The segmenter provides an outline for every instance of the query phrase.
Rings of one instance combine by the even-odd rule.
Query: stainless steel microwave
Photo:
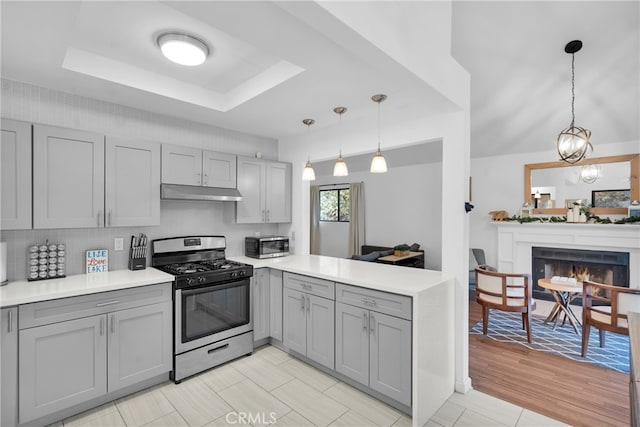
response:
[[[289,255],[289,238],[285,236],[264,236],[260,237],[245,237],[245,254],[247,257],[258,258],[262,259],[267,258],[280,257]]]

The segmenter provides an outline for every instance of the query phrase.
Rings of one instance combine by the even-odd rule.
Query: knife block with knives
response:
[[[146,268],[147,260],[147,236],[142,233],[136,238],[136,236],[131,236],[131,240],[129,256],[128,268],[131,270],[140,270]]]

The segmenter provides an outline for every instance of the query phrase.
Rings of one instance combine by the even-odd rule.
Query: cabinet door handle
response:
[[[97,225],[99,228],[101,224],[101,220],[102,212],[100,209],[97,214]]]
[[[269,215],[270,211],[268,209],[266,212],[266,222],[269,222]]]
[[[112,213],[111,210],[109,210],[107,218],[107,226],[111,226],[111,217]]]
[[[13,321],[12,317],[12,311],[10,308],[8,311],[8,328],[7,332],[11,333],[13,331],[13,327],[12,325]]]
[[[102,336],[104,335],[104,317],[101,317],[100,320],[100,329],[99,333],[101,337]]]
[[[308,296],[306,297],[307,299],[307,311],[309,314],[310,310],[310,300]]]
[[[201,174],[202,173],[199,172],[195,173],[196,178],[196,182],[199,186],[201,183]]]
[[[366,331],[367,329],[368,320],[367,317],[367,313],[364,311],[362,312],[363,316],[363,330]]]
[[[111,324],[111,333],[114,334],[115,332],[115,315],[111,315],[111,320],[110,318]]]
[[[114,301],[110,301],[96,304],[96,307],[102,307],[110,305],[118,304],[120,302],[116,300],[112,300]]]
[[[371,335],[375,337],[375,319],[373,314],[370,314],[370,331]]]
[[[204,184],[207,185],[208,185],[208,175],[206,174],[204,174]]]
[[[301,295],[301,309],[304,313],[305,307],[305,296],[303,295]]]
[[[265,211],[263,208],[262,213],[262,221],[265,222],[266,220],[265,215]]]

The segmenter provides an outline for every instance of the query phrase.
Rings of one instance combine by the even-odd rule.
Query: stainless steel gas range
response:
[[[253,324],[251,314],[251,303],[250,278],[253,274],[253,266],[246,264],[236,263],[225,258],[226,240],[224,236],[189,236],[153,240],[152,245],[153,249],[152,266],[175,276],[174,285],[174,359],[172,379],[177,383],[189,376],[252,352],[253,348]]]

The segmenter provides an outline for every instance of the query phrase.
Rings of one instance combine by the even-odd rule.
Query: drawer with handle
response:
[[[411,297],[385,292],[338,283],[336,285],[336,300],[344,303],[382,313],[408,320],[412,320],[412,301]]]
[[[19,328],[23,329],[70,320],[162,302],[171,301],[172,295],[172,283],[167,283],[158,284],[85,295],[57,299],[21,305],[18,312],[19,322]]]
[[[335,283],[327,280],[285,272],[283,274],[284,287],[333,300],[335,299]]]

